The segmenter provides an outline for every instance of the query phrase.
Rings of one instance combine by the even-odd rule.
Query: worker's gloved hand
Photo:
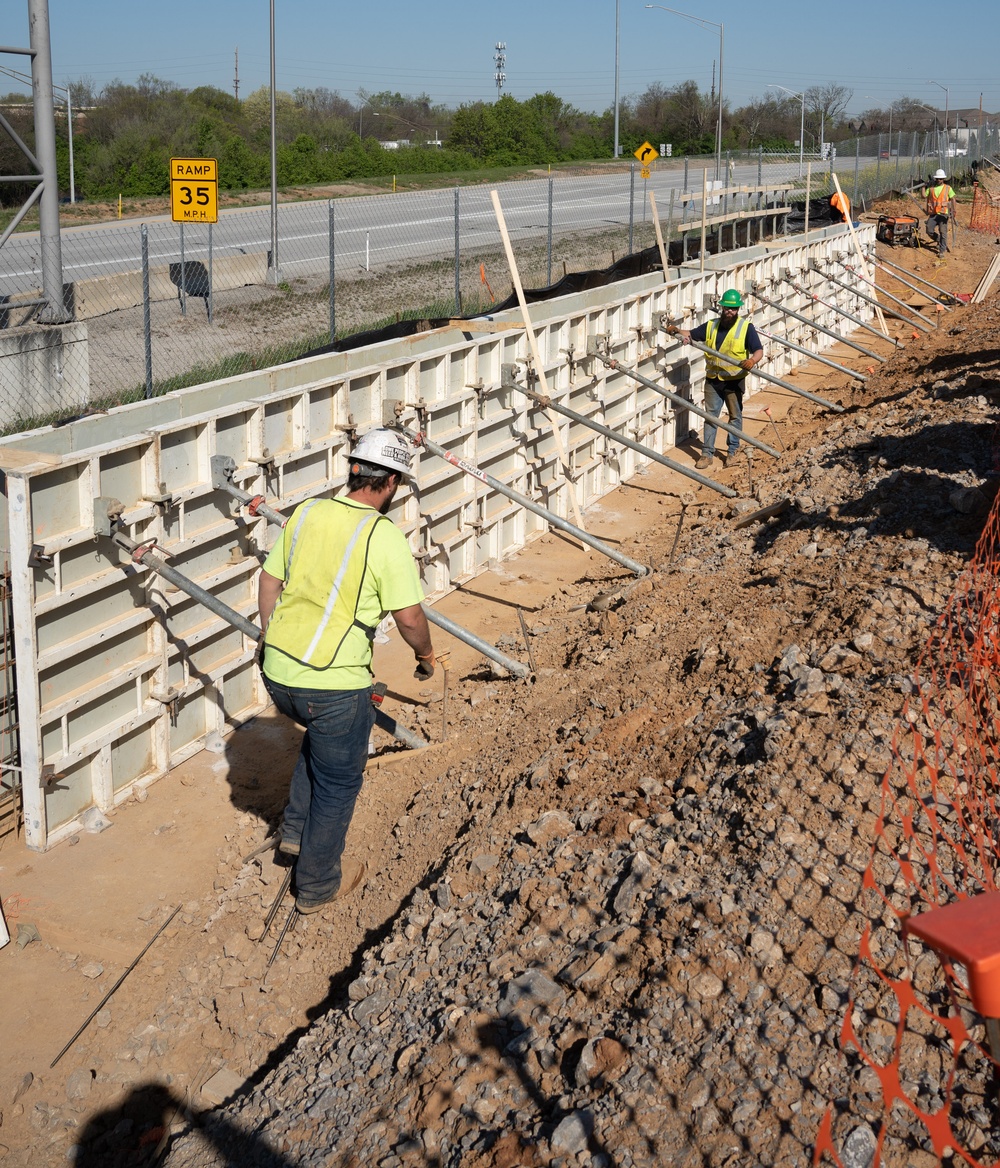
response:
[[[671,324],[666,326],[665,330],[668,335],[675,336],[680,332],[679,328],[676,326]]]
[[[755,364],[753,360],[748,358],[741,362],[740,363],[740,367],[743,369],[748,371],[753,369]]]
[[[416,656],[417,666],[413,677],[420,680],[427,680],[434,676],[435,671],[436,659],[433,649],[427,657]]]

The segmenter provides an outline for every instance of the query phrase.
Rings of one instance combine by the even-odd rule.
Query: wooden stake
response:
[[[542,394],[549,397],[546,375],[532,324],[504,216],[497,191],[493,189],[490,194],[502,239],[512,280],[521,310],[527,336]],[[575,486],[569,476],[569,463],[556,416],[550,409],[545,408],[545,413],[553,432],[563,469],[563,476],[569,488],[569,496],[577,527],[586,530],[576,497]]]
[[[864,271],[870,271],[867,259],[853,226],[850,211],[845,219],[852,241],[853,246],[858,256]],[[891,339],[882,310],[876,306],[875,313],[881,330],[887,339]],[[833,183],[838,194],[843,194],[835,169],[832,173]],[[875,271],[871,271],[871,275],[874,284]]]
[[[700,271],[704,274],[705,268],[706,232],[707,202],[707,196],[708,172],[706,167],[703,171],[702,202],[702,213],[700,247]]]
[[[650,189],[649,198],[657,242],[661,260],[664,282],[668,279],[667,269],[668,265],[667,255],[659,219],[654,192]]]

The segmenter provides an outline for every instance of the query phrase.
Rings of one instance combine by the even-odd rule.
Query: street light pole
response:
[[[800,136],[800,145],[799,176],[801,179],[804,169],[804,125],[805,93],[792,91],[783,86],[772,83],[768,83],[767,87],[775,87],[780,89],[789,94],[793,97],[801,99]]]
[[[620,38],[620,0],[616,0],[615,13],[615,79],[614,102],[614,159],[618,158],[620,153],[619,138],[619,60]]]
[[[723,110],[724,106],[723,92],[724,23],[712,21],[657,4],[645,4],[646,9],[658,9],[679,16],[703,27],[710,27],[719,29],[720,48],[719,65],[719,95],[716,138],[716,181],[721,177],[721,146],[723,127]]]
[[[266,275],[266,283],[276,287],[281,281],[278,259],[277,190],[276,110],[275,26],[275,0],[270,0],[270,133],[271,197],[270,217],[271,221],[270,260]]]
[[[946,95],[946,102],[944,120],[945,155],[947,158],[948,144],[949,100],[950,95],[948,87],[938,82],[929,79],[929,83],[934,84],[943,89]]]

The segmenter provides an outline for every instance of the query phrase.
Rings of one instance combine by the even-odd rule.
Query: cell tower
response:
[[[497,42],[495,46],[494,58],[495,66],[495,74],[494,78],[497,89],[497,101],[501,96],[501,92],[506,79],[506,75],[504,71],[506,60],[506,42]]]

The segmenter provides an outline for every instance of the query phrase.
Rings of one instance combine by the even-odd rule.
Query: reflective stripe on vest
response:
[[[323,670],[333,664],[349,633],[356,627],[363,631],[369,643],[375,632],[355,619],[367,567],[370,539],[382,515],[370,509],[359,510],[339,500],[310,500],[296,509],[284,530],[285,584],[266,630],[265,643],[307,666]],[[367,665],[368,660],[353,660],[344,664]]]
[[[946,184],[932,188],[928,200],[930,207],[931,213],[939,215],[944,215],[948,214],[948,210],[951,192],[951,188]]]
[[[746,346],[746,337],[750,322],[747,317],[737,319],[727,333],[720,348],[716,343],[718,331],[718,320],[713,320],[708,323],[706,330],[706,343],[711,349],[715,349],[736,364],[730,364],[710,355],[706,355],[706,377],[715,380],[736,380],[746,376],[746,372],[739,367],[739,362],[746,360],[749,355]]]

